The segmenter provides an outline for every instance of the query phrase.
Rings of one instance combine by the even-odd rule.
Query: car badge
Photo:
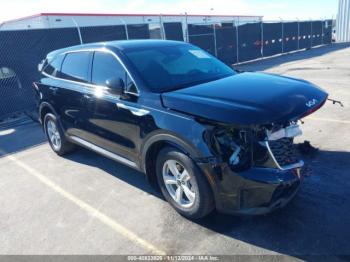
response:
[[[310,108],[315,105],[318,101],[317,99],[311,99],[313,100],[309,100],[305,105]]]

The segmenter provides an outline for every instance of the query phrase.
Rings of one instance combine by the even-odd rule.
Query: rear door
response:
[[[59,88],[57,91],[57,96],[56,100],[59,108],[59,114],[64,128],[67,132],[67,134],[82,137],[86,137],[85,124],[86,114],[84,94],[88,84],[90,76],[90,71],[92,52],[84,51],[77,52],[72,52],[65,55],[60,71],[58,75],[59,80],[57,85]]]
[[[61,103],[62,98],[61,97],[64,92],[63,90],[60,90],[61,80],[57,78],[60,72],[63,60],[66,55],[58,55],[53,58],[49,59],[45,62],[43,70],[41,72],[44,77],[37,83],[35,83],[39,88],[37,93],[39,102],[45,102],[50,104],[55,109],[59,117],[60,113]]]

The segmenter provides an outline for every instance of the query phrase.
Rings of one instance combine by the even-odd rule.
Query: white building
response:
[[[202,24],[216,22],[226,22],[239,21],[239,23],[262,21],[262,16],[250,16],[228,15],[201,15],[153,14],[88,14],[52,13],[42,13],[40,14],[34,15],[0,23],[0,29],[5,30],[41,29],[46,28],[63,28],[79,26],[81,27],[92,26],[125,25],[123,24],[158,24],[162,22],[179,22],[191,24]]]
[[[337,14],[336,25],[336,41],[339,42],[350,42],[350,0],[339,0],[338,15]]]

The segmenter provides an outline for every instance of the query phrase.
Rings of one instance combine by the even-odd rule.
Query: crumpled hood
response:
[[[255,124],[265,124],[282,122],[295,120],[321,106],[327,98],[328,94],[314,85],[306,81],[264,73],[255,73],[245,72],[218,80],[162,94],[163,105],[167,108],[208,119],[225,123],[246,125]]]

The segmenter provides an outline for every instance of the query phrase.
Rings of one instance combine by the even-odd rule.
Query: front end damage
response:
[[[209,173],[215,173],[214,177],[217,188],[217,208],[223,212],[247,214],[263,214],[284,206],[291,200],[296,193],[302,180],[304,163],[298,156],[293,142],[294,138],[302,133],[298,122],[289,122],[282,124],[259,125],[247,127],[227,126],[218,126],[211,130],[208,142],[212,145],[213,152],[217,157],[217,162],[209,164],[202,164],[202,169]]]
[[[246,72],[170,92],[162,93],[162,102],[165,108],[194,116],[198,122],[204,125],[207,131],[204,135],[204,141],[211,151],[211,157],[198,161],[212,187],[218,209],[223,212],[229,211],[233,213],[265,213],[275,208],[283,206],[295,195],[303,175],[303,163],[295,153],[293,142],[295,136],[300,135],[300,131],[297,121],[321,108],[328,98],[327,93],[312,83],[294,78],[262,73]]]

